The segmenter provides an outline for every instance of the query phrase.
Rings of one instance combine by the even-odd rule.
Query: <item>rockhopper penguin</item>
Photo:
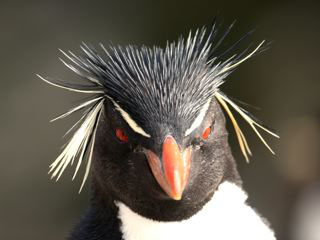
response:
[[[204,28],[191,32],[186,39],[180,37],[177,42],[169,43],[164,47],[111,46],[107,49],[101,44],[102,54],[98,53],[94,48],[85,44],[81,46],[83,53],[79,55],[61,51],[68,61],[62,60],[65,65],[81,77],[78,82],[71,82],[38,76],[43,80],[52,85],[72,91],[90,94],[86,101],[53,120],[63,118],[77,111],[83,110],[83,116],[67,133],[74,132],[62,152],[50,167],[51,176],[59,179],[67,166],[75,163],[75,177],[82,164],[86,162],[84,177],[81,190],[90,172],[92,177],[92,194],[89,208],[70,236],[70,240],[188,240],[201,239],[224,240],[270,240],[276,238],[266,222],[250,207],[246,204],[247,194],[242,190],[241,181],[228,142],[228,134],[226,130],[223,109],[231,119],[242,151],[246,159],[251,153],[246,140],[230,108],[234,109],[246,120],[266,146],[272,151],[257,130],[257,127],[277,137],[277,135],[233,101],[219,89],[227,77],[240,64],[268,47],[264,41],[239,53],[233,53],[238,46],[250,33],[228,48],[221,50],[221,43],[231,29],[233,24],[225,31],[221,32],[215,23],[209,31]]]

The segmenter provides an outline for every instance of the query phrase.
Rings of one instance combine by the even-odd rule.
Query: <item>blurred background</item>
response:
[[[264,39],[273,40],[272,48],[265,53],[243,64],[229,78],[223,89],[229,95],[262,108],[262,110],[249,109],[252,113],[277,130],[281,136],[280,140],[266,136],[277,155],[271,155],[244,122],[240,120],[254,154],[249,165],[245,163],[231,127],[230,142],[247,190],[250,197],[249,202],[264,216],[269,220],[279,240],[320,240],[320,81],[319,76],[320,62],[320,24],[319,4],[306,1],[206,1],[202,0],[192,1],[75,1],[26,1],[0,2],[0,68],[1,72],[0,103],[1,110],[0,139],[1,164],[0,171],[0,239],[50,240],[65,239],[88,205],[89,183],[79,196],[80,176],[72,183],[71,172],[66,172],[57,184],[47,176],[48,166],[56,157],[65,141],[62,136],[79,116],[75,116],[50,124],[49,120],[73,106],[83,95],[57,89],[42,82],[35,74],[75,80],[75,75],[65,68],[58,59],[59,53],[58,48],[78,52],[82,41],[96,45],[101,42],[107,45],[111,42],[123,45],[131,43],[164,46],[167,40],[176,40],[180,34],[187,35],[188,31],[211,23],[215,15],[219,15],[225,27],[234,20],[238,21],[225,43],[226,47],[252,28],[259,27],[251,39],[256,43]]]

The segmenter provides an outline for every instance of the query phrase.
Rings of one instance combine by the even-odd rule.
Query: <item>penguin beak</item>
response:
[[[164,191],[170,197],[175,200],[181,200],[183,192],[187,184],[190,173],[191,151],[191,147],[181,151],[178,145],[173,137],[169,135],[165,139],[162,145],[162,156],[161,161],[155,153],[150,150],[146,150],[144,151],[153,174],[158,183]]]

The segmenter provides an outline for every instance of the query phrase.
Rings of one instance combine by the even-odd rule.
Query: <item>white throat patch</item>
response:
[[[211,99],[209,99],[209,101],[204,105],[200,111],[200,112],[192,124],[189,129],[186,130],[185,135],[186,136],[187,136],[192,132],[198,127],[200,126],[203,120],[210,105]]]
[[[274,234],[255,211],[245,203],[247,196],[239,187],[232,183],[224,182],[219,187],[210,201],[197,213],[190,218],[186,220],[174,222],[165,222],[155,221],[141,216],[134,212],[121,202],[115,202],[119,209],[118,218],[122,221],[121,229],[124,240],[176,240],[180,239],[187,240],[207,239],[218,240],[275,240]]]
[[[116,108],[120,113],[123,118],[128,124],[131,127],[133,131],[142,135],[149,138],[151,137],[151,135],[147,133],[132,119],[130,115],[119,106],[113,99],[109,98],[112,102]]]

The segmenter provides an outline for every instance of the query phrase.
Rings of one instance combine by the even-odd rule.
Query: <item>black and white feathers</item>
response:
[[[234,71],[237,66],[266,48],[267,44],[263,41],[254,48],[248,48],[239,53],[229,54],[237,47],[238,43],[249,34],[245,35],[242,39],[226,50],[218,51],[220,45],[231,29],[233,25],[221,34],[215,23],[209,31],[205,28],[190,33],[187,39],[180,37],[177,42],[167,43],[166,48],[154,47],[150,48],[145,46],[139,47],[129,45],[128,47],[112,46],[106,48],[100,43],[103,53],[99,54],[95,49],[83,43],[81,47],[83,54],[77,55],[69,51],[67,52],[61,51],[66,60],[61,60],[65,65],[81,77],[81,82],[71,82],[38,76],[43,80],[52,85],[72,91],[92,94],[91,98],[51,121],[63,118],[79,110],[84,110],[83,117],[68,131],[74,131],[73,135],[60,154],[50,167],[51,176],[59,179],[67,166],[73,164],[77,160],[74,176],[75,177],[83,161],[87,161],[85,173],[80,192],[87,178],[91,164],[96,132],[105,99],[109,99],[136,132],[147,138],[153,137],[153,123],[175,125],[172,119],[178,122],[182,120],[191,123],[199,113],[200,109],[214,97],[218,100],[229,116],[235,129],[241,150],[247,160],[251,153],[247,141],[229,107],[230,106],[234,109],[246,120],[269,150],[274,153],[257,130],[258,127],[276,137],[278,136],[253,117],[245,110],[237,105],[220,90],[219,86],[224,83],[227,76]],[[185,129],[187,135],[189,129]]]

